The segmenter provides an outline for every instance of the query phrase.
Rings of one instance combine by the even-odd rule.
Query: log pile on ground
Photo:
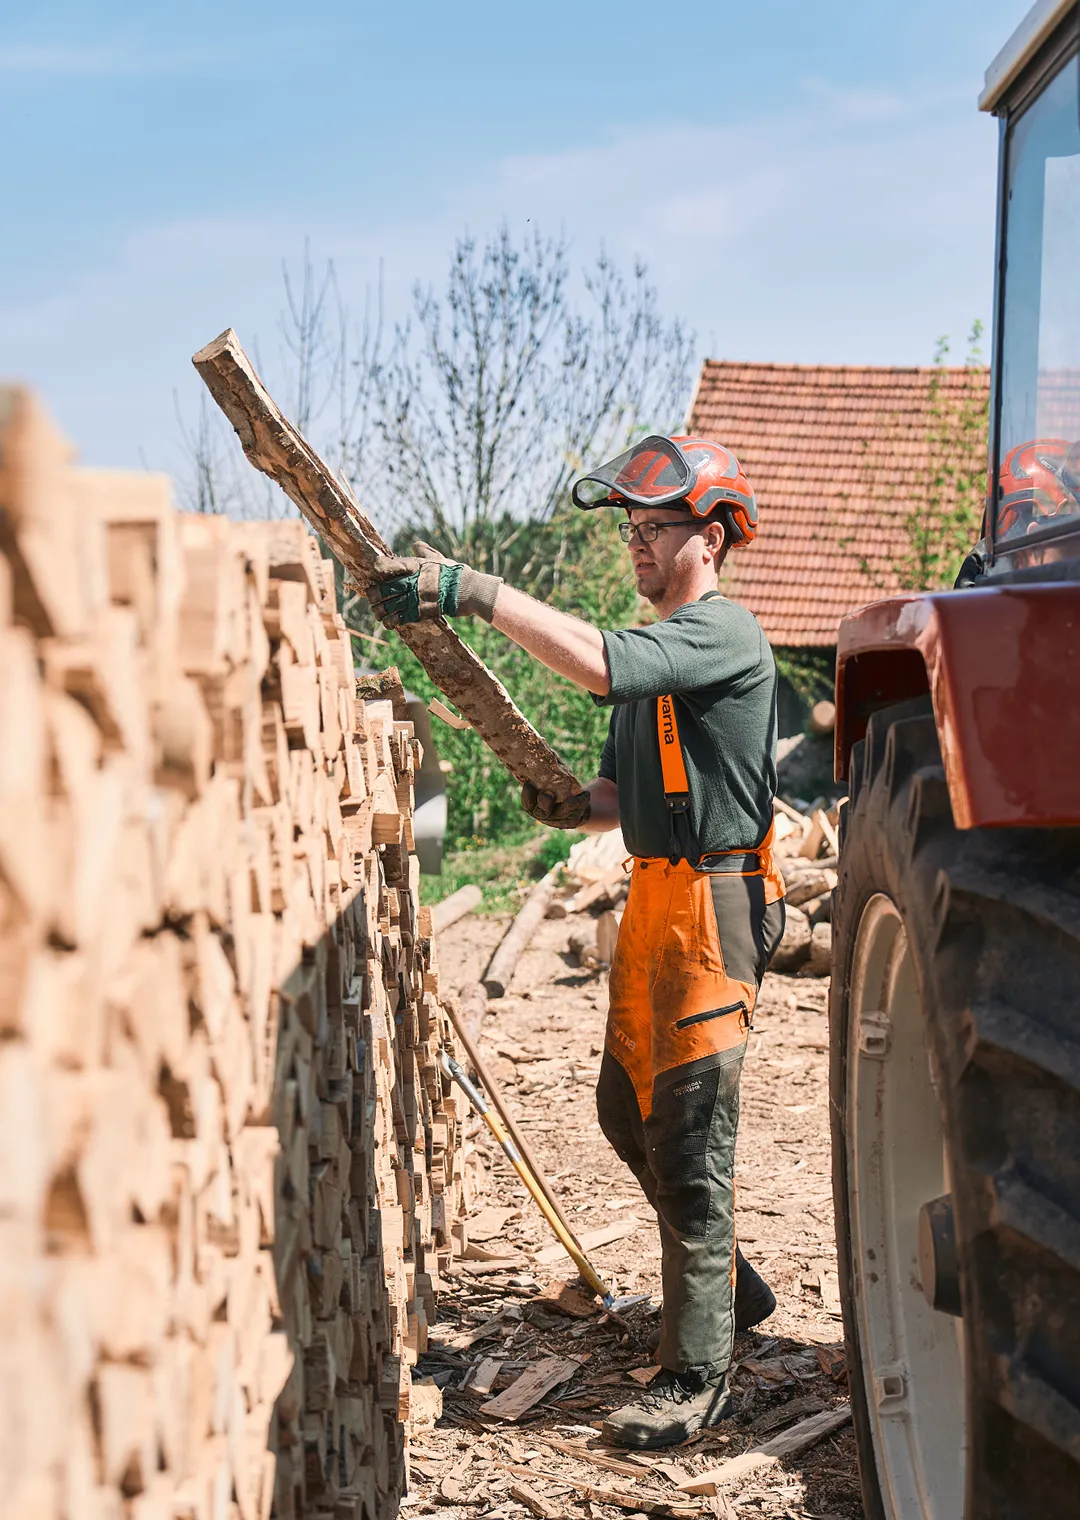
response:
[[[831,896],[837,882],[839,804],[829,810],[813,805],[807,814],[777,798],[775,822],[776,855],[785,883],[786,920],[784,936],[770,964],[773,970],[815,976],[829,975],[831,960]]]
[[[373,1520],[395,1513],[403,1482],[411,1366],[422,1351],[465,1197],[460,1112],[435,1059],[450,1038],[411,837],[412,777],[420,759],[398,684],[357,692],[349,639],[335,610],[332,569],[303,524],[246,525],[173,513],[164,477],[77,469],[45,416],[23,392],[0,391],[0,1450],[0,1491],[11,1520],[267,1520],[268,1515]]]
[[[778,798],[775,804],[775,855],[785,882],[786,926],[783,938],[770,964],[773,970],[820,977],[829,974],[831,957],[831,901],[837,878],[839,804],[829,809],[814,803],[804,811]],[[548,903],[547,917],[558,919],[585,914],[568,934],[568,949],[580,965],[591,968],[610,966],[613,959],[629,884],[626,847],[619,829],[590,836],[574,845],[564,867],[561,892]]]

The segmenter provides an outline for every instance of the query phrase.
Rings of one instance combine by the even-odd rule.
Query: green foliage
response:
[[[927,438],[932,467],[925,497],[904,521],[909,548],[895,567],[901,590],[929,590],[952,586],[963,559],[980,536],[986,493],[986,464],[989,415],[986,389],[977,373],[984,363],[980,347],[982,324],[976,320],[970,332],[965,366],[972,372],[972,383],[960,388],[945,384],[944,375],[935,375],[931,385],[930,422]],[[943,337],[938,342],[934,361],[939,370],[944,368],[949,352],[949,340]]]
[[[540,874],[545,874],[567,859],[574,844],[584,837],[580,832],[576,831],[547,829],[538,849],[536,857],[537,864],[542,868]]]
[[[531,522],[514,542],[515,561],[501,565],[510,582],[601,628],[627,627],[642,618],[626,550],[618,538],[615,514],[608,512],[584,513],[566,505],[544,523]],[[584,783],[594,778],[608,727],[609,711],[596,705],[590,695],[550,671],[493,628],[479,620],[460,621],[457,629],[503,684],[522,711]],[[452,763],[448,781],[448,848],[480,848],[493,841],[512,842],[532,827],[520,807],[518,787],[474,732],[456,730],[434,719],[439,757]],[[380,667],[396,664],[407,688],[427,700],[440,695],[421,665],[394,632],[379,629],[377,645],[363,637],[356,640],[358,659]],[[551,839],[558,831],[543,831]]]
[[[836,649],[781,647],[773,646],[773,653],[778,673],[788,681],[801,701],[809,707],[821,700],[832,700],[835,680]]]
[[[456,850],[445,856],[441,875],[436,877],[422,876],[420,886],[422,903],[433,905],[465,884],[478,884],[482,889],[483,899],[479,912],[487,914],[514,913],[520,906],[523,895],[537,879],[566,857],[571,847],[581,836],[576,833],[556,831],[533,825],[525,818],[526,831],[514,841]]]

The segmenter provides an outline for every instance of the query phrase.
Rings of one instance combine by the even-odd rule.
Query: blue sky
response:
[[[0,374],[33,383],[87,462],[173,468],[180,464],[174,396],[190,415],[199,395],[189,355],[228,324],[264,355],[274,346],[283,257],[298,261],[306,236],[317,259],[333,256],[346,297],[361,308],[383,265],[387,314],[403,315],[413,280],[439,282],[456,234],[532,226],[569,236],[577,261],[590,262],[603,239],[620,263],[644,256],[666,311],[696,328],[701,354],[759,361],[929,363],[938,334],[962,335],[990,309],[996,123],[974,109],[983,70],[1021,17],[1024,0],[817,0],[686,0],[679,6],[557,0],[527,6],[459,0],[459,4],[186,0],[184,4],[39,0],[0,14],[0,132],[5,143],[0,250]]]

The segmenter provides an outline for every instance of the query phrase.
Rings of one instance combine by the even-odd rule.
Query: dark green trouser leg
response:
[[[616,1061],[605,1052],[597,1091],[600,1125],[616,1152],[633,1171],[658,1216],[662,1250],[663,1309],[659,1358],[662,1366],[679,1371],[706,1363],[725,1368],[730,1361],[734,1319],[732,1271],[734,1257],[733,1164],[738,1117],[739,1079],[745,1045],[663,1074],[654,1085],[652,1112],[643,1125],[630,1080]]]
[[[656,1182],[656,1203],[661,1236],[664,1304],[659,1352],[660,1365],[677,1371],[707,1365],[726,1369],[730,1362],[734,1332],[734,1263],[735,1241],[733,1167],[739,1108],[739,1081],[746,1044],[664,1074],[654,1082],[653,1109],[644,1126],[650,1171]]]

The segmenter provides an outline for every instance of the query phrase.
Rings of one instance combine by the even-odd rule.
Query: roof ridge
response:
[[[706,357],[702,362],[703,368],[752,370],[759,373],[775,372],[779,373],[826,374],[919,375],[989,375],[989,365],[933,365],[911,366],[859,364],[811,364],[712,358]]]

